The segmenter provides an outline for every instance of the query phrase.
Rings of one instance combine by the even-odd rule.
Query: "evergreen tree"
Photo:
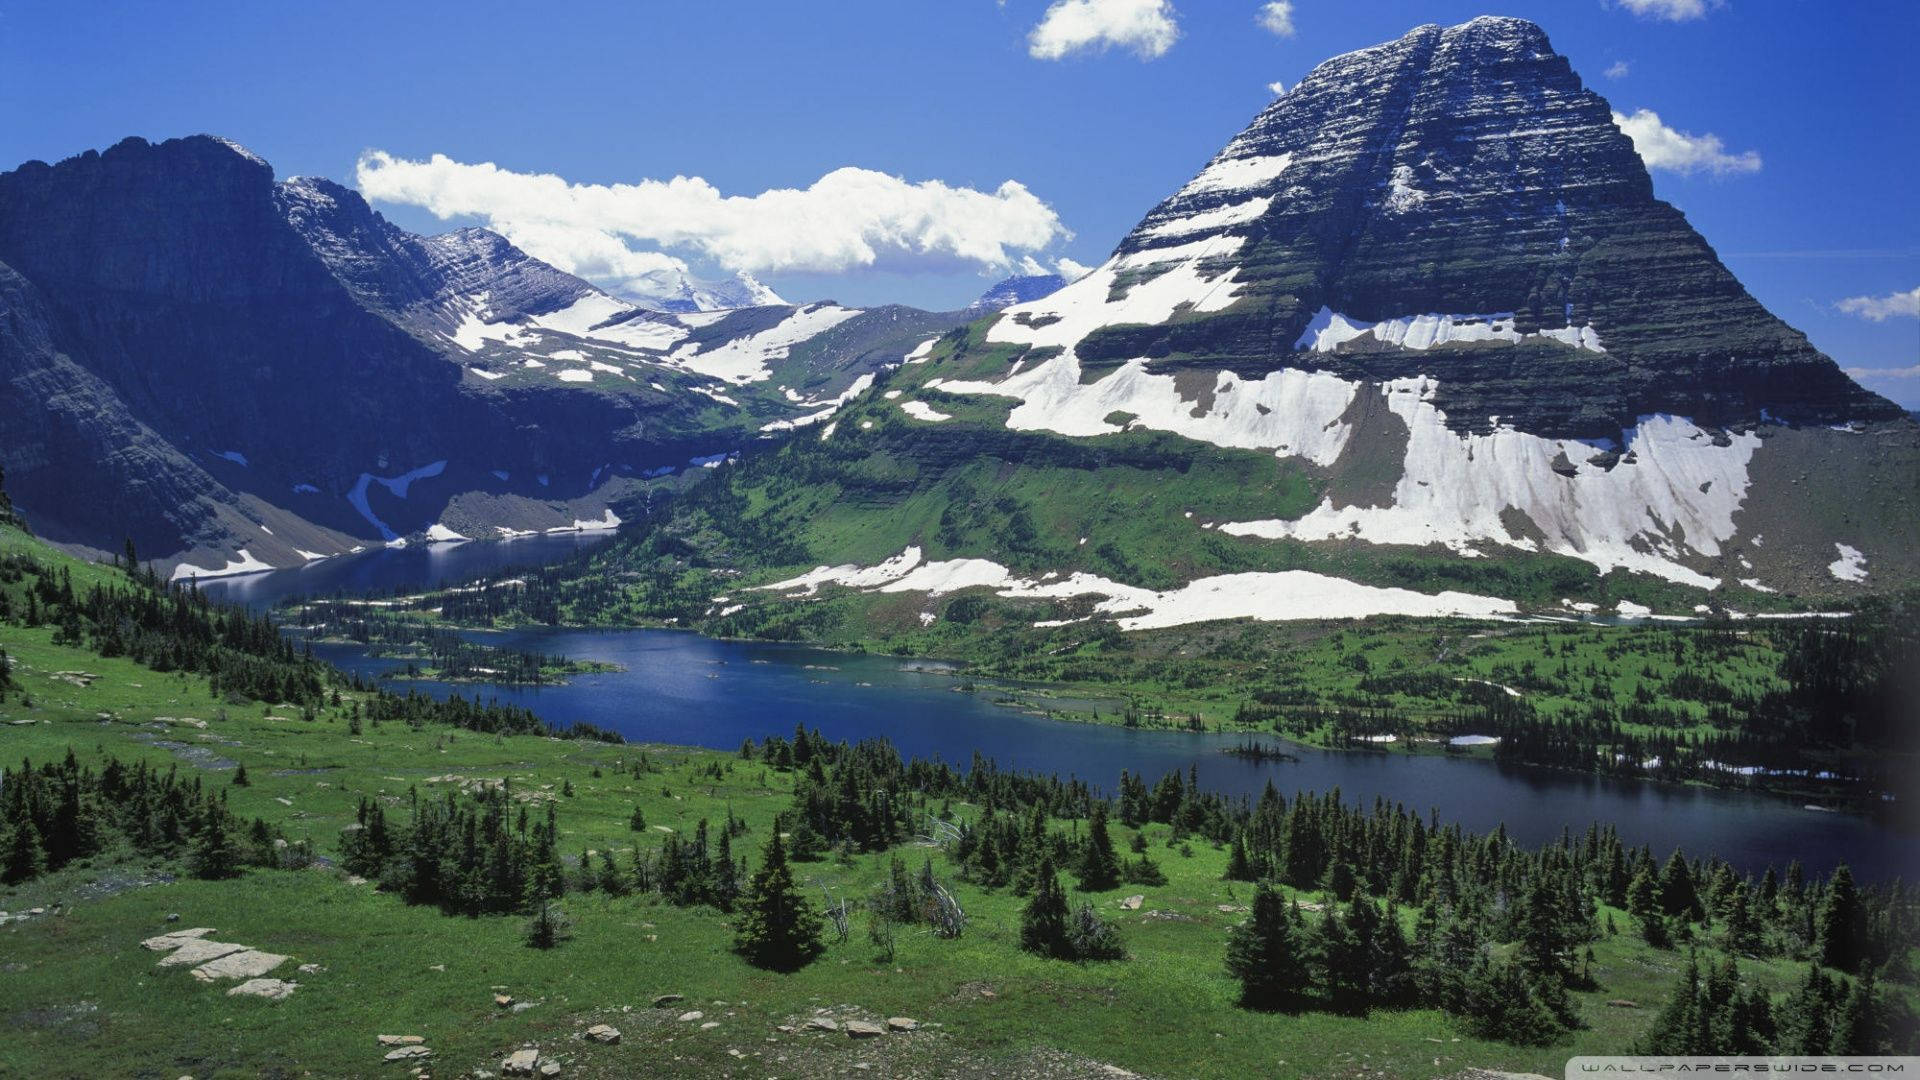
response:
[[[780,834],[776,829],[768,844],[761,868],[752,878],[736,928],[735,947],[753,966],[789,973],[807,965],[823,951],[820,915],[805,902],[794,881]]]
[[[1293,922],[1279,894],[1264,883],[1257,887],[1248,920],[1231,931],[1226,956],[1226,967],[1241,986],[1239,1002],[1245,1008],[1266,1011],[1296,1011],[1303,1006],[1310,981],[1306,958],[1294,930]]]
[[[1087,836],[1082,846],[1077,873],[1080,889],[1087,892],[1098,892],[1113,889],[1120,883],[1120,864],[1109,834],[1107,810],[1104,801],[1094,805]]]
[[[1255,875],[1249,859],[1243,833],[1236,833],[1232,842],[1227,866],[1222,876],[1223,880],[1234,881],[1255,881]]]
[[[1815,951],[1817,959],[1824,965],[1842,971],[1853,971],[1861,960],[1859,939],[1862,920],[1857,894],[1849,867],[1843,864],[1838,866],[1828,884],[1815,920]]]
[[[1081,961],[1104,961],[1125,959],[1126,952],[1118,934],[1112,925],[1101,918],[1090,901],[1082,901],[1073,911],[1067,926],[1067,947],[1072,958]]]
[[[15,885],[37,876],[46,869],[46,861],[39,831],[31,817],[21,816],[4,835],[4,845],[0,850],[0,883]]]
[[[1639,921],[1643,938],[1655,948],[1666,948],[1671,941],[1666,924],[1666,918],[1661,909],[1659,888],[1650,866],[1642,866],[1631,882],[1627,892],[1628,912]]]
[[[1830,1053],[1838,1055],[1868,1055],[1885,1053],[1889,1048],[1883,1047],[1880,1032],[1879,1005],[1873,975],[1869,972],[1857,981],[1848,995],[1833,1032]]]
[[[1061,958],[1072,958],[1067,933],[1068,908],[1065,894],[1058,881],[1051,854],[1043,855],[1036,871],[1034,890],[1022,912],[1020,942],[1023,950],[1040,955]]]
[[[210,807],[189,855],[188,866],[195,877],[211,880],[231,878],[238,874],[240,865],[240,852],[228,832],[223,811],[217,807]]]

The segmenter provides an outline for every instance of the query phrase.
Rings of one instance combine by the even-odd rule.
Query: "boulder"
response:
[[[493,1001],[496,1007],[501,1008],[508,1008],[514,1004],[514,1000],[510,995],[502,994],[494,994]]]
[[[909,1032],[917,1030],[920,1026],[917,1020],[905,1017],[889,1017],[886,1022],[888,1029],[897,1032]]]
[[[399,1046],[421,1045],[425,1042],[424,1037],[416,1035],[394,1035],[382,1034],[377,1036],[377,1041],[380,1045],[392,1047]]]
[[[391,1050],[385,1054],[385,1060],[392,1062],[400,1062],[424,1060],[430,1057],[432,1053],[430,1049],[421,1045],[410,1045]]]
[[[704,1019],[704,1013],[698,1010],[694,1010],[680,1014],[677,1019],[681,1022],[695,1022]]]
[[[837,1022],[829,1018],[823,1017],[815,1017],[807,1020],[804,1026],[810,1029],[829,1032],[834,1032],[840,1030]]]
[[[588,1028],[585,1033],[585,1037],[591,1041],[604,1044],[619,1044],[622,1035],[618,1029],[603,1023]]]
[[[1124,910],[1139,910],[1144,902],[1144,895],[1133,895],[1125,898],[1119,902],[1119,906]]]
[[[682,994],[669,993],[656,996],[650,1004],[655,1008],[663,1008],[669,1005],[681,1002],[685,999]]]
[[[887,1028],[881,1024],[860,1020],[850,1020],[843,1025],[845,1033],[851,1038],[858,1039],[877,1037],[886,1034]]]
[[[536,1049],[527,1048],[515,1051],[501,1062],[502,1073],[507,1076],[534,1076],[539,1062],[539,1055]]]

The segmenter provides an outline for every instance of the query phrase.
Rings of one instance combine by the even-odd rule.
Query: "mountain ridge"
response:
[[[291,565],[413,536],[488,536],[612,525],[653,486],[675,487],[697,460],[730,453],[805,415],[955,317],[897,309],[869,312],[812,305],[677,315],[646,311],[534,259],[487,229],[419,237],[391,225],[355,192],[323,179],[276,181],[267,162],[227,139],[195,136],[155,144],[135,138],[52,165],[33,161],[0,176],[0,252],[15,329],[0,353],[0,392],[15,420],[0,427],[0,457],[12,464],[15,493],[50,539],[98,552],[118,550],[124,537],[164,566],[189,575]],[[836,325],[847,354],[807,344]]]

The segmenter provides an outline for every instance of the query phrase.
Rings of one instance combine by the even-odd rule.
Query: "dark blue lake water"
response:
[[[1054,720],[996,703],[1008,691],[988,685],[963,693],[960,680],[918,662],[787,645],[718,641],[674,630],[519,630],[482,636],[499,645],[617,663],[624,671],[576,678],[566,686],[534,688],[408,683],[428,693],[491,697],[525,706],[554,722],[590,721],[634,740],[729,748],[804,724],[838,740],[885,736],[905,754],[965,765],[976,751],[1006,767],[1080,777],[1110,791],[1123,768],[1151,778],[1196,766],[1203,788],[1255,797],[1270,779],[1282,792],[1340,790],[1346,799],[1370,804],[1377,796],[1482,832],[1502,823],[1524,844],[1549,843],[1566,827],[1578,836],[1591,821],[1612,822],[1630,844],[1719,854],[1745,870],[1797,859],[1818,872],[1845,861],[1864,877],[1920,876],[1920,842],[1885,825],[1745,793],[1618,780],[1450,757],[1322,751],[1290,746],[1298,762],[1253,762],[1222,753],[1244,737],[1139,730]],[[325,580],[311,569],[262,575],[208,589],[257,606],[310,591],[436,583],[574,551],[543,539],[518,545],[470,544],[441,551],[382,551],[359,567],[344,559]],[[343,668],[372,676],[396,666],[346,645],[316,646],[315,650]]]

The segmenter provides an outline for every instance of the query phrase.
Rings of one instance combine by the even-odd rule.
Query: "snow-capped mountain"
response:
[[[1065,278],[1058,274],[1016,275],[1000,280],[964,309],[971,315],[977,315],[1040,299],[1052,294],[1067,284]]]
[[[890,307],[863,311],[828,305],[789,306],[752,282],[687,295],[689,305],[757,303],[737,310],[664,313],[616,297],[533,258],[485,228],[423,238],[391,225],[352,190],[319,178],[275,182],[268,163],[227,140],[201,136],[153,144],[135,138],[52,165],[30,161],[0,181],[0,454],[16,497],[49,539],[109,551],[131,536],[141,551],[185,574],[290,565],[404,537],[493,536],[539,530],[608,527],[645,489],[802,421],[958,318]]]
[[[723,280],[701,279],[682,269],[672,268],[656,271],[639,280],[627,282],[620,292],[621,296],[641,307],[667,312],[697,312],[727,310],[764,306],[784,306],[788,303],[772,289],[743,271]]]
[[[1632,144],[1536,25],[1487,17],[1453,27],[1422,26],[1398,40],[1326,61],[1268,107],[1191,180],[1149,212],[1100,268],[1043,298],[1015,304],[962,334],[929,341],[840,416],[822,449],[789,446],[780,477],[807,476],[876,516],[870,528],[814,532],[803,518],[783,524],[822,566],[781,586],[802,601],[822,585],[927,597],[926,617],[954,590],[986,588],[1046,626],[1112,614],[1125,626],[1169,625],[1124,614],[1175,609],[1199,617],[1515,611],[1516,604],[1612,608],[1620,594],[1694,607],[1769,602],[1766,594],[1845,595],[1920,579],[1920,427],[1889,402],[1865,390],[1750,296],[1678,210],[1658,199]],[[880,533],[888,515],[911,514],[921,529],[895,529],[891,551],[840,552],[834,537]],[[844,461],[914,462],[878,487]],[[724,481],[738,490],[756,482],[746,469]]]

